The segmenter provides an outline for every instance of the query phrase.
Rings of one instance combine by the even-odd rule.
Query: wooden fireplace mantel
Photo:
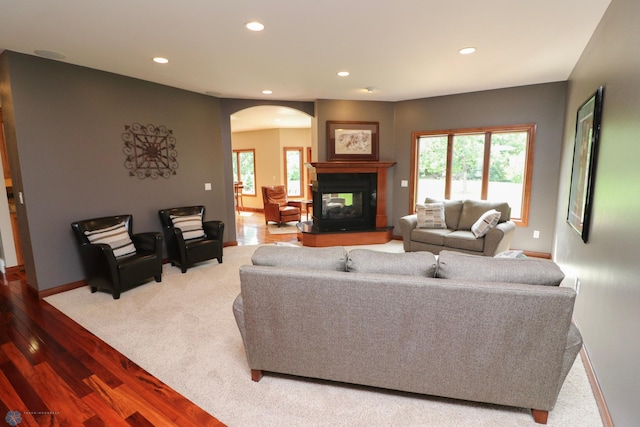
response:
[[[382,170],[386,177],[386,170],[396,164],[396,162],[368,161],[347,162],[345,161],[333,161],[331,162],[311,162],[306,164],[306,166],[315,169],[315,173],[378,173]]]

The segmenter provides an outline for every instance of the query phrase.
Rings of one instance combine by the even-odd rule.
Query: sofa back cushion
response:
[[[481,216],[489,210],[494,209],[501,213],[499,223],[508,221],[510,218],[510,208],[507,202],[494,202],[483,200],[464,200],[457,228],[459,230],[471,230],[471,228]]]
[[[425,200],[425,203],[436,203],[440,202],[444,203],[444,211],[445,221],[448,229],[452,229],[454,230],[458,229],[458,224],[462,210],[463,206],[463,201],[459,200],[440,200],[427,197]]]
[[[393,253],[383,252],[367,249],[353,249],[348,252],[347,271],[358,273],[373,273],[414,276],[431,277],[435,277],[437,262],[434,254],[425,251],[421,252]]]
[[[327,247],[323,248],[309,247],[294,247],[284,246],[267,245],[258,247],[252,256],[252,261],[253,265],[280,267],[303,269],[308,270],[321,270],[346,271],[347,251],[344,247]]]
[[[551,286],[559,286],[565,276],[559,266],[552,260],[527,258],[500,258],[480,256],[448,251],[441,251],[438,258],[437,277],[445,279],[472,280],[491,282],[501,282]]]

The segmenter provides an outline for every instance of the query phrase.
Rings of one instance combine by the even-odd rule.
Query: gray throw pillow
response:
[[[259,246],[252,256],[252,261],[253,265],[294,268],[301,269],[325,270],[338,271],[346,271],[347,250],[343,247],[327,247],[323,248],[309,247],[269,246]]]
[[[565,276],[559,266],[552,260],[527,258],[502,258],[478,256],[450,251],[441,251],[438,258],[437,277],[445,279],[474,280],[481,281],[514,283],[551,286],[559,286]]]
[[[396,253],[383,252],[367,249],[352,249],[348,254],[347,271],[358,273],[372,273],[402,275],[428,277],[435,277],[436,267],[436,260],[435,255],[429,252],[418,252]]]

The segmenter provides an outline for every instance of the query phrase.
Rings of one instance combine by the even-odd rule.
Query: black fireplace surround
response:
[[[368,230],[375,230],[376,194],[377,173],[331,173],[329,174],[318,174],[316,180],[312,182],[313,198],[313,230],[321,232]]]

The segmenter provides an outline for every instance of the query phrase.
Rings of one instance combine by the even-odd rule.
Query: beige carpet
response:
[[[269,233],[274,235],[285,234],[296,234],[298,231],[297,222],[282,223],[279,228],[278,225],[273,223],[269,223],[267,227]]]
[[[252,382],[241,339],[232,314],[232,303],[239,291],[238,267],[249,262],[255,246],[225,247],[223,264],[212,261],[190,269],[184,275],[176,268],[165,264],[162,283],[153,282],[123,293],[119,301],[104,293],[91,294],[86,287],[47,297],[47,301],[221,421],[232,426],[536,426],[528,410],[396,392],[267,374],[259,383]],[[602,426],[598,410],[580,358],[578,358],[562,388],[556,407],[549,416],[548,426]],[[393,252],[402,252],[402,243],[394,241],[384,245],[365,246]]]

